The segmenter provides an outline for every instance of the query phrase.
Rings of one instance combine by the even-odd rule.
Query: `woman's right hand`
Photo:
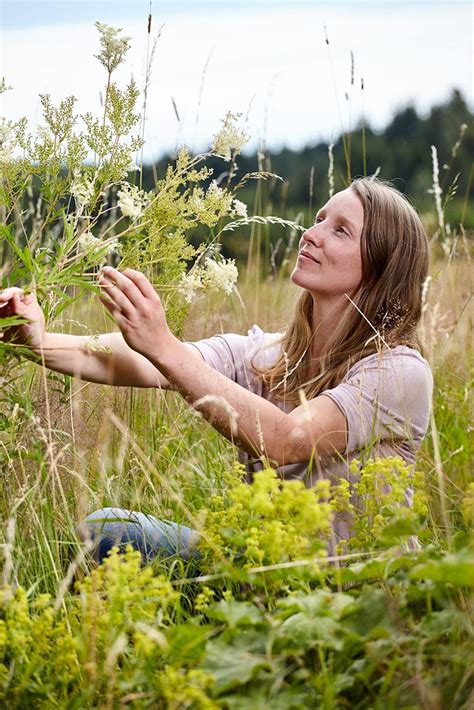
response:
[[[12,342],[28,346],[35,351],[39,351],[44,344],[46,332],[45,321],[43,313],[38,303],[35,295],[31,293],[26,294],[21,288],[15,287],[10,287],[0,292],[0,318],[19,316],[28,321],[23,324],[10,327],[0,331],[0,338],[5,342]]]

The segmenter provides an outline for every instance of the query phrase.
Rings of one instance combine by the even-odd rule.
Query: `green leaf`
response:
[[[225,601],[223,600],[214,605],[207,610],[207,616],[216,620],[223,621],[232,629],[238,626],[253,626],[262,623],[264,619],[262,612],[250,602],[240,602],[235,600]]]
[[[260,689],[253,689],[247,696],[240,693],[229,696],[221,696],[220,700],[225,702],[225,707],[231,710],[304,710],[313,707],[314,695],[297,688],[290,688],[276,692],[267,691]]]
[[[389,524],[381,531],[380,541],[384,544],[392,544],[398,541],[399,538],[404,536],[415,535],[420,532],[421,524],[420,519],[406,518],[401,518]]]
[[[252,679],[259,670],[276,671],[276,664],[269,661],[265,655],[253,653],[243,648],[239,648],[234,645],[227,644],[224,640],[218,639],[207,644],[206,651],[202,664],[202,669],[213,675],[215,682],[215,689],[218,694],[230,689],[246,683]]]
[[[206,642],[213,632],[209,627],[190,624],[182,624],[171,628],[167,631],[166,636],[169,645],[167,651],[167,657],[170,663],[176,662],[182,664],[196,662],[200,660],[204,652]]]
[[[428,579],[438,583],[449,584],[454,586],[474,588],[474,552],[465,549],[455,554],[448,555],[438,560],[432,560],[416,567],[410,573],[411,579]]]
[[[297,654],[317,646],[339,651],[344,647],[346,633],[342,625],[330,617],[326,616],[311,618],[300,612],[286,619],[277,631],[276,638],[279,648],[286,653]]]

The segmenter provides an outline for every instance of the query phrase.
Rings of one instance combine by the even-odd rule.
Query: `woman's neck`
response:
[[[334,332],[337,328],[344,313],[348,306],[348,298],[344,295],[339,297],[336,301],[313,296],[312,323],[312,327],[314,336],[311,348],[311,356],[318,359],[330,340]]]

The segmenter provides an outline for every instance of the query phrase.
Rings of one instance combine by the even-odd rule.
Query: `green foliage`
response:
[[[351,586],[344,593],[331,585],[338,573],[328,569],[326,587],[283,594],[268,605],[258,592],[248,602],[229,596],[207,606],[205,620],[186,612],[186,593],[178,593],[163,574],[154,574],[151,567],[141,568],[139,554],[130,550],[123,556],[114,551],[106,562],[76,586],[76,591],[61,603],[44,594],[30,600],[23,588],[4,587],[1,597],[0,644],[0,700],[10,707],[74,705],[84,707],[135,701],[138,707],[191,708],[206,710],[239,707],[382,707],[416,706],[427,695],[444,707],[467,707],[474,654],[470,623],[455,602],[469,582],[466,565],[474,561],[464,553],[428,559],[429,552],[413,553],[400,558],[397,565],[386,555],[374,560],[383,572],[380,583],[367,584],[364,566],[354,565],[341,571],[351,572]],[[419,680],[414,684],[409,682],[415,673]]]
[[[469,396],[472,387],[463,364],[470,352],[455,325],[452,331],[457,350],[448,358],[441,347],[434,351],[435,392],[434,420],[415,473],[398,459],[369,461],[353,467],[350,480],[331,486],[324,480],[309,490],[299,481],[283,481],[269,468],[257,473],[252,486],[242,482],[242,468],[232,462],[235,452],[196,416],[162,393],[96,391],[89,387],[83,399],[70,378],[45,373],[21,361],[22,348],[0,342],[0,467],[4,478],[1,492],[3,585],[0,589],[0,704],[10,708],[145,707],[177,710],[343,708],[471,708],[474,661],[472,598],[474,487],[471,481],[472,445]],[[270,277],[275,279],[278,257],[267,232],[296,226],[286,219],[286,209],[306,205],[311,167],[315,166],[313,203],[326,198],[327,146],[266,157],[255,174],[255,157],[236,157],[247,139],[235,115],[227,113],[209,156],[191,156],[185,148],[159,168],[160,179],[133,185],[133,159],[139,147],[136,84],[120,87],[110,78],[125,58],[130,42],[117,30],[97,23],[102,47],[97,58],[107,73],[103,116],[76,116],[74,96],[53,105],[48,94],[41,97],[44,127],[33,137],[25,120],[0,122],[0,185],[2,285],[23,284],[37,290],[49,322],[69,314],[75,329],[96,331],[100,315],[80,296],[94,290],[95,273],[106,260],[145,270],[164,298],[170,323],[180,331],[195,289],[233,286],[232,267],[216,276],[207,266],[227,229],[251,225],[250,243],[240,230],[231,247],[248,258],[249,274],[264,272],[259,255],[267,250]],[[455,182],[472,145],[472,129],[458,130],[472,119],[461,97],[455,93],[448,107],[435,107],[428,119],[420,119],[411,108],[398,114],[382,136],[363,128],[339,140],[334,147],[336,185],[342,187],[349,173],[374,172],[379,164],[385,177],[403,176],[422,209],[431,209],[429,147],[436,144],[440,158],[444,208],[468,226],[472,217],[466,204],[470,166]],[[92,508],[110,504],[138,509],[195,526],[201,534],[199,572],[180,560],[143,567],[138,552],[113,553],[99,569],[81,554],[74,533],[75,524]],[[331,520],[338,514],[352,521],[352,536],[335,559],[327,559]],[[281,218],[246,216],[246,206],[234,197],[238,187],[260,214],[270,215],[275,207]],[[458,266],[455,235],[442,254],[446,270]],[[252,282],[252,294],[261,306],[264,282]],[[222,158],[229,162],[226,184],[218,177]],[[286,247],[278,293],[289,295],[281,278],[291,246]],[[414,506],[405,505],[406,487],[414,488]],[[274,325],[275,282],[268,284]],[[275,176],[270,161],[289,179],[283,183]],[[436,230],[437,216],[427,213],[424,220]],[[12,318],[1,320],[2,329],[16,324]],[[247,172],[234,187],[237,169]],[[256,198],[249,187],[258,178]]]

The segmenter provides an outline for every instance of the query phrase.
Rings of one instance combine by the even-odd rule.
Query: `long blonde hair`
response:
[[[300,390],[309,399],[338,384],[353,364],[362,358],[383,348],[404,345],[422,350],[416,332],[422,309],[422,289],[429,269],[429,250],[426,232],[416,211],[404,196],[389,183],[373,178],[356,178],[350,186],[363,204],[364,222],[361,236],[362,280],[357,293],[351,301],[318,358],[311,357],[311,343],[315,336],[312,323],[313,296],[307,290],[299,297],[293,318],[282,339],[282,354],[274,365],[264,370],[254,369],[276,398],[295,403],[300,402]]]

